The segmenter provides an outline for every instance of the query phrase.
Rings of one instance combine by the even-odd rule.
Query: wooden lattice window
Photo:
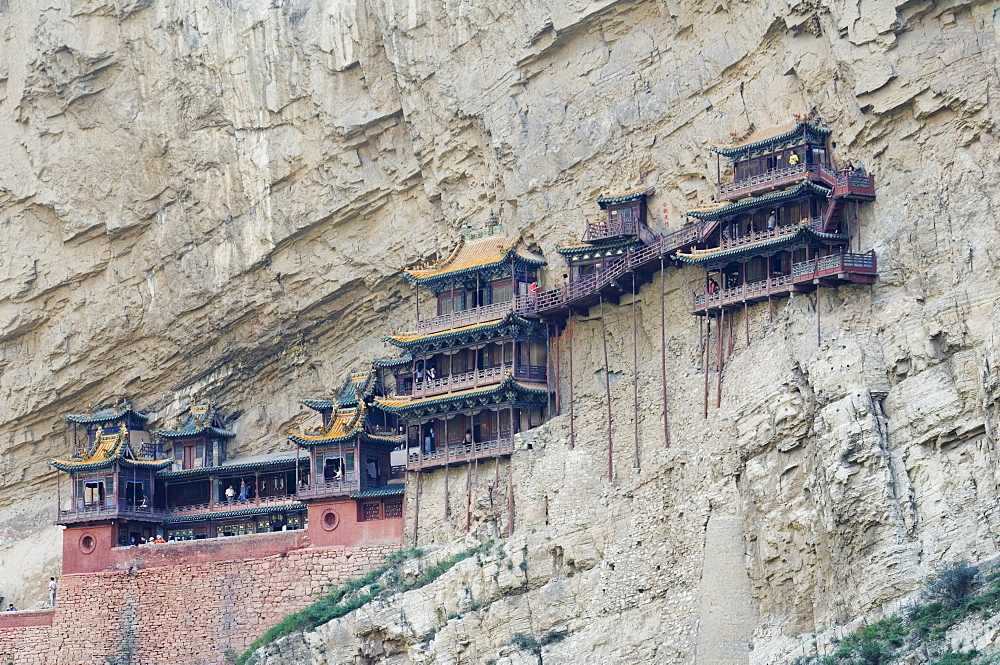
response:
[[[362,521],[372,521],[380,519],[380,503],[365,503],[362,507]]]
[[[385,504],[385,519],[400,518],[403,516],[403,503],[399,500],[394,502],[389,502]]]

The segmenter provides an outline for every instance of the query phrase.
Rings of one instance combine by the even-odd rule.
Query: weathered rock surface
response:
[[[165,419],[195,394],[217,396],[232,415],[240,451],[281,448],[284,430],[304,419],[296,399],[337,384],[348,367],[383,353],[382,333],[412,324],[410,292],[395,275],[404,266],[450,248],[458,230],[495,212],[507,228],[547,252],[550,285],[564,273],[553,247],[579,234],[598,194],[652,184],[655,227],[676,229],[684,209],[710,198],[715,174],[706,146],[753,123],[764,128],[814,106],[834,127],[835,155],[875,172],[879,200],[859,208],[861,249],[879,251],[880,282],[779,302],[772,322],[765,306],[750,309],[748,346],[738,317],[719,408],[703,419],[698,323],[686,311],[696,271],[671,269],[664,279],[671,448],[663,449],[659,373],[659,284],[646,285],[637,300],[639,369],[634,374],[630,304],[607,308],[617,482],[607,484],[600,319],[579,322],[574,343],[577,447],[568,452],[565,415],[500,471],[515,482],[516,530],[507,550],[527,553],[527,573],[502,571],[495,590],[486,573],[463,568],[428,590],[430,609],[481,587],[490,609],[447,622],[428,645],[414,629],[391,662],[466,662],[473,658],[531,659],[498,650],[516,632],[568,629],[570,638],[546,648],[545,662],[577,662],[584,653],[601,662],[705,662],[722,642],[733,646],[732,662],[768,663],[795,647],[793,637],[879,611],[945,561],[994,555],[1000,530],[996,435],[1000,374],[997,255],[1000,167],[997,156],[999,11],[990,1],[727,2],[334,0],[277,2],[0,0],[0,417],[0,518],[14,536],[2,542],[4,595],[23,606],[40,598],[60,545],[40,505],[54,501],[55,480],[45,461],[72,447],[64,413],[123,394]],[[731,558],[733,537],[746,543],[739,616],[713,646],[700,635],[719,600],[707,552]],[[457,539],[464,525],[464,505],[445,520],[437,475],[426,488],[424,541]],[[340,645],[315,662],[347,661],[360,630],[345,622],[306,639]],[[639,391],[639,472],[634,471],[633,376]],[[479,493],[477,525],[504,512]]]

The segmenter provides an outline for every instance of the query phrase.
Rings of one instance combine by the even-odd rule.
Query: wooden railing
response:
[[[476,457],[510,453],[513,449],[512,437],[506,436],[498,439],[493,439],[486,441],[478,441],[471,443],[456,443],[438,447],[435,451],[421,453],[415,448],[411,448],[408,454],[408,462],[411,466],[418,465],[421,461],[425,462],[454,458],[458,461]]]
[[[416,331],[410,331],[399,333],[405,336],[423,334],[430,334],[447,330],[452,328],[484,322],[497,319],[505,312],[512,308],[512,301],[506,301],[457,311],[427,319],[418,321]]]
[[[130,518],[137,519],[160,519],[169,513],[162,509],[128,505],[106,505],[90,504],[67,510],[59,510],[58,523],[64,523]]]
[[[870,274],[877,274],[877,259],[874,251],[862,254],[834,254],[792,264],[790,274],[773,276],[769,278],[709,293],[698,294],[694,296],[693,302],[695,311],[724,306],[728,304],[769,295],[786,293],[792,284],[809,282],[817,278],[839,273]]]
[[[590,241],[607,238],[629,235],[638,235],[639,231],[639,224],[637,216],[632,216],[626,219],[621,219],[622,215],[613,215],[610,223],[607,219],[599,221],[587,223],[584,239]]]
[[[801,179],[800,176],[811,174],[817,176],[827,184],[831,185],[835,183],[838,173],[824,165],[799,163],[795,165],[770,170],[728,183],[719,185],[717,200],[729,200],[743,196],[755,189],[765,186],[778,186]]]
[[[497,366],[443,376],[432,379],[425,377],[423,381],[415,383],[412,394],[416,396],[426,396],[466,389],[475,387],[481,384],[497,383],[514,370],[510,364]]]
[[[844,170],[836,173],[836,183],[834,189],[834,196],[838,196],[854,195],[875,197],[875,192],[874,179],[873,175],[856,171],[850,171]]]
[[[563,286],[533,295],[518,296],[513,303],[515,311],[522,314],[534,314],[560,308],[593,294],[599,291],[624,275],[661,257],[669,256],[702,239],[705,234],[715,227],[715,222],[699,222],[645,244],[629,249],[625,254],[596,272],[581,278]]]

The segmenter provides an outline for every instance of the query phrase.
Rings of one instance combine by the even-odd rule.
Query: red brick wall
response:
[[[5,612],[0,613],[0,664],[14,663],[18,665],[48,665],[47,648],[50,642],[50,628],[53,618],[53,610]]]
[[[363,547],[299,549],[282,554],[225,561],[212,561],[62,576],[57,606],[51,617],[51,626],[0,627],[0,655],[11,653],[15,664],[73,665],[108,662],[105,657],[150,665],[187,665],[197,663],[223,663],[227,647],[241,653],[248,644],[289,613],[307,606],[329,584],[360,576],[383,562],[383,557],[399,548],[395,545]]]

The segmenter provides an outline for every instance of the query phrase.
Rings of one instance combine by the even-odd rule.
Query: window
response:
[[[385,519],[403,518],[403,503],[400,501],[385,502]]]
[[[491,287],[492,295],[492,302],[497,303],[510,302],[513,298],[513,288],[510,280],[501,280],[492,283]]]
[[[372,521],[380,519],[380,503],[364,503],[362,506],[362,521]]]
[[[91,481],[84,484],[84,504],[89,507],[96,507],[103,506],[106,498],[105,489],[105,485],[103,481]]]

